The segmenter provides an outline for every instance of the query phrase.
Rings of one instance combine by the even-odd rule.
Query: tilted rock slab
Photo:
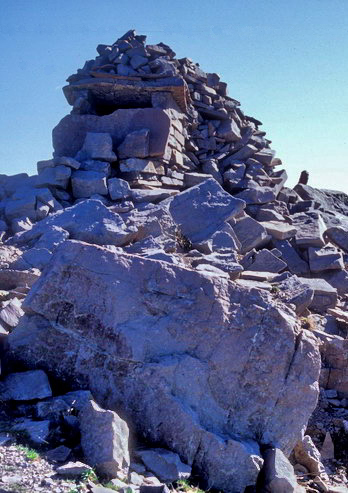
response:
[[[50,264],[27,297],[24,305],[27,313],[9,337],[9,353],[34,367],[38,366],[81,387],[88,387],[101,405],[121,412],[128,424],[152,443],[160,443],[180,455],[182,461],[190,465],[206,479],[207,485],[229,492],[242,492],[247,485],[254,484],[261,466],[260,443],[273,444],[289,455],[317,402],[320,357],[315,338],[308,332],[297,330],[294,313],[284,305],[276,302],[268,293],[240,287],[224,278],[209,276],[176,265],[127,254],[118,254],[103,248],[75,241],[67,241],[56,250]]]

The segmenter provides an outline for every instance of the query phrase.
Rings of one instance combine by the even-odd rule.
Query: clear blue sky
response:
[[[113,42],[128,29],[135,28],[139,34],[148,34],[148,43],[164,42],[170,45],[179,57],[189,56],[206,71],[218,72],[229,85],[229,95],[241,101],[244,112],[263,121],[263,127],[288,173],[290,187],[296,183],[302,169],[310,171],[310,184],[320,188],[340,189],[348,193],[348,0],[146,0],[0,0],[1,75],[0,80],[0,173],[12,174],[20,172],[36,173],[36,161],[52,157],[51,130],[70,109],[61,91],[67,77],[81,67],[86,59],[94,58],[96,44]]]

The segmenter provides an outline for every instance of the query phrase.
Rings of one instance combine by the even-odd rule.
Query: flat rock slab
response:
[[[134,231],[129,230],[124,223],[121,217],[116,213],[109,211],[107,207],[97,200],[89,199],[51,215],[45,219],[35,224],[31,230],[21,235],[18,239],[21,242],[31,241],[43,235],[53,228],[61,228],[69,233],[70,238],[79,240],[95,244],[106,244],[118,246],[126,244],[134,237]]]
[[[182,479],[187,479],[191,474],[191,467],[183,463],[180,459],[179,455],[165,449],[159,448],[155,449],[152,449],[140,451],[136,454],[140,457],[147,469],[154,473],[157,478],[165,483],[170,483]]]
[[[7,400],[24,401],[38,399],[42,399],[53,396],[47,376],[43,370],[34,370],[25,372],[9,374],[0,384],[0,394],[2,400]]]
[[[228,491],[243,491],[247,485],[255,484],[262,462],[257,441],[265,443],[277,442],[285,454],[290,453],[316,404],[318,393],[318,380],[321,363],[316,340],[307,330],[296,336],[296,318],[293,311],[258,289],[245,289],[226,279],[215,276],[209,277],[183,267],[138,256],[112,252],[108,249],[68,240],[56,250],[50,269],[46,269],[25,300],[26,314],[9,337],[8,357],[14,355],[27,364],[37,364],[38,358],[43,367],[64,378],[73,378],[76,385],[90,388],[100,405],[124,412],[132,421],[136,431],[151,443],[160,443],[178,454],[183,462],[202,472],[211,486]],[[98,292],[98,296],[91,296],[91,287]]]
[[[299,279],[301,282],[311,288],[314,292],[314,296],[309,308],[319,312],[325,312],[329,308],[334,308],[337,303],[337,290],[334,288],[327,282],[323,279],[313,278],[314,279],[300,278]]]
[[[287,223],[278,221],[261,221],[260,223],[273,238],[277,240],[285,240],[293,237],[297,234],[297,229],[293,226]]]
[[[242,200],[236,199],[226,192],[222,188],[214,178],[209,179],[175,196],[170,203],[169,209],[174,221],[180,229],[183,235],[193,242],[203,241],[213,235],[221,226],[224,222],[238,214],[246,206]]]
[[[274,273],[278,273],[286,268],[287,264],[282,260],[275,255],[269,250],[264,249],[256,253],[255,259],[248,269],[251,271],[256,271],[260,272],[261,271]]]
[[[327,228],[324,221],[322,217],[319,212],[313,211],[315,212],[299,213],[295,214],[291,216],[292,222],[293,220],[293,225],[297,230],[295,237],[296,245],[303,248],[306,247],[321,247],[325,246],[325,242],[323,236]]]
[[[309,267],[307,263],[300,257],[294,248],[289,241],[285,240],[278,240],[273,242],[274,246],[281,252],[282,259],[286,262],[289,269],[292,274],[303,275],[309,273]]]
[[[336,248],[332,246],[327,245],[322,248],[314,248],[312,247],[308,249],[308,255],[309,259],[310,271],[315,273],[330,270],[343,270],[344,266],[343,255]]]

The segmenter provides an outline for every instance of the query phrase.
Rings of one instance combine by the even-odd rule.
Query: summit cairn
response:
[[[302,178],[293,190],[284,186],[287,177],[258,120],[243,113],[238,102],[227,94],[227,85],[216,73],[206,73],[189,58],[176,59],[173,50],[166,44],[146,45],[146,38],[131,30],[111,45],[97,45],[97,56],[68,78],[63,92],[73,110],[53,128],[53,158],[37,163],[37,175],[0,176],[0,337],[4,375],[0,385],[0,400],[22,391],[8,388],[10,382],[23,379],[17,367],[44,372],[83,397],[71,416],[69,395],[49,397],[37,405],[38,410],[33,422],[22,404],[18,408],[29,430],[44,417],[45,438],[58,436],[64,422],[80,437],[86,464],[67,463],[60,471],[93,467],[112,478],[124,492],[129,484],[135,491],[166,487],[155,478],[149,484],[147,476],[155,474],[165,483],[188,478],[191,473],[200,478],[201,486],[231,493],[250,491],[257,484],[276,492],[280,484],[290,492],[302,491],[294,474],[315,475],[311,484],[330,484],[318,451],[328,432],[337,458],[340,440],[334,432],[338,419],[347,418],[348,380],[347,350],[348,290],[348,196],[339,192],[313,189]],[[316,428],[312,418],[318,414],[327,429]],[[303,433],[310,419],[310,428],[315,443]],[[62,450],[58,454],[81,461]],[[326,411],[333,400],[329,419]]]

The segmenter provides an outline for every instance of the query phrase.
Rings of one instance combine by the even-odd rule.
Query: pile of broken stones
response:
[[[72,458],[86,464],[58,466],[57,472],[75,467],[93,468],[120,489],[130,486],[145,493],[193,475],[203,488],[229,492],[260,491],[347,491],[348,397],[348,271],[348,197],[343,193],[321,190],[299,183],[293,190],[285,187],[287,176],[273,150],[258,120],[245,115],[216,73],[206,73],[188,58],[179,59],[167,44],[145,45],[146,37],[129,31],[112,45],[98,45],[98,56],[69,78],[64,93],[73,110],[53,129],[53,159],[37,162],[38,175],[0,176],[0,331],[3,364],[0,399],[12,413],[10,432],[24,431],[33,443],[60,448],[49,452],[64,462]],[[51,394],[46,374],[68,392]],[[64,426],[74,438],[72,444],[64,435]],[[132,437],[129,450],[128,427]]]

